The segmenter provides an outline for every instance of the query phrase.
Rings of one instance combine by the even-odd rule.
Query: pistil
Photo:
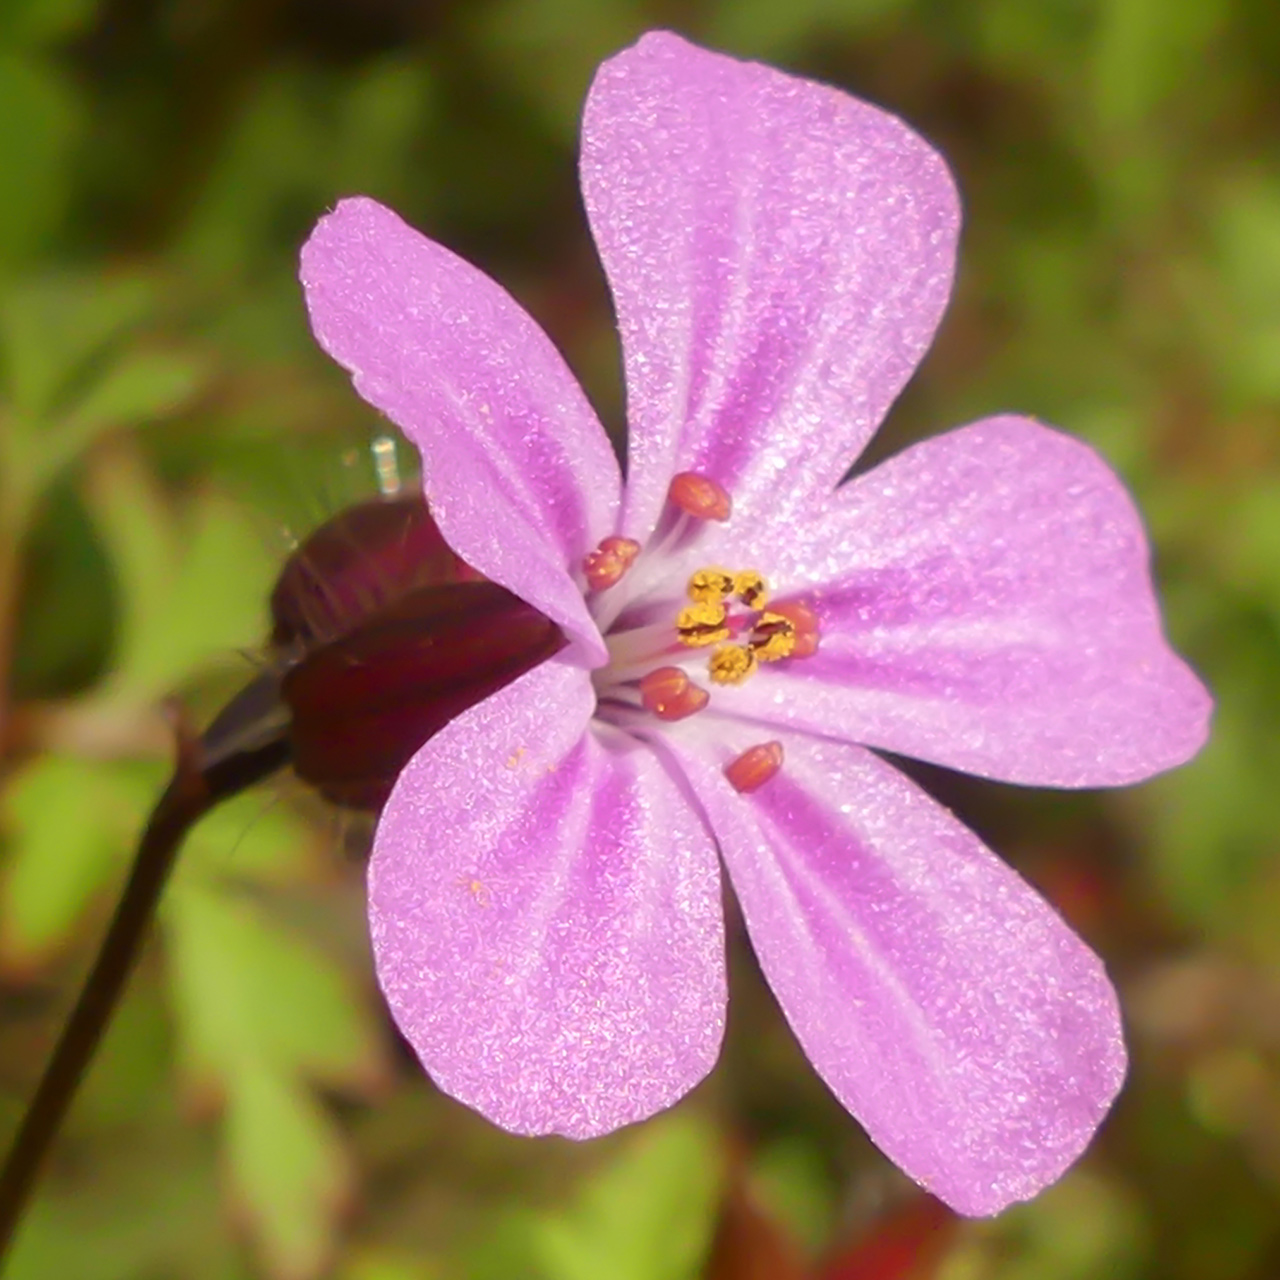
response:
[[[688,650],[709,649],[705,668],[712,685],[741,685],[763,664],[813,653],[818,644],[818,619],[810,605],[792,599],[773,606],[769,584],[759,570],[710,565],[698,569],[686,580],[686,602],[664,621],[653,621],[670,608],[669,581],[663,577],[669,551],[697,521],[728,519],[731,504],[728,495],[715,480],[689,471],[674,477],[668,495],[674,515],[656,541],[642,550],[634,540],[616,537],[605,538],[583,564],[589,587],[602,592],[615,585],[638,560],[644,566],[631,575],[627,588],[592,606],[608,647],[610,663],[593,677],[603,706],[637,708],[665,721],[679,721],[702,710],[710,703],[710,692],[693,681],[686,667],[695,656]],[[736,768],[744,790],[760,785],[781,766],[781,747],[769,744]],[[613,630],[623,618],[640,624]]]

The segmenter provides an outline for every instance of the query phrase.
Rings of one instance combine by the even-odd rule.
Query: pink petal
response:
[[[1205,740],[1212,701],[1201,683],[1166,643],[1152,586],[1148,550],[1139,515],[1115,474],[1086,445],[1024,418],[992,418],[915,446],[845,486],[807,527],[771,528],[757,542],[778,595],[798,594],[815,602],[822,621],[820,649],[813,657],[779,664],[719,698],[720,709],[930,760],[969,772],[1021,783],[1070,787],[1119,785],[1142,779],[1189,760]]]
[[[597,662],[604,659],[603,645],[571,575],[601,538],[614,530],[620,487],[617,462],[598,421],[563,359],[539,327],[508,294],[479,270],[423,236],[373,199],[347,199],[320,221],[303,250],[301,272],[314,331],[323,348],[352,373],[357,392],[400,427],[421,451],[424,489],[435,519],[453,550],[479,571],[518,595],[588,644]]]
[[[595,700],[585,672],[555,658],[459,717],[427,744],[402,774],[377,827],[369,884],[372,938],[378,976],[397,1023],[440,1088],[510,1131],[588,1138],[648,1116],[676,1101],[708,1072],[718,1055],[726,1002],[719,874],[714,847],[704,825],[652,752],[616,731],[586,728]]]
[[[1039,896],[948,813],[887,764],[861,748],[781,732],[785,760],[779,774],[746,797],[732,791],[719,771],[732,754],[765,736],[744,726],[691,752],[684,737],[684,762],[713,825],[761,965],[804,1050],[829,1086],[891,1160],[960,1213],[985,1216],[1032,1195],[1059,1176],[1083,1150],[1123,1081],[1126,1060],[1115,995],[1098,959]]]
[[[631,432],[624,528],[642,541],[652,527],[673,472],[689,469],[710,473],[731,490],[736,510],[787,512],[837,483],[869,438],[930,342],[950,291],[959,216],[955,190],[942,158],[899,120],[832,88],[700,49],[661,31],[602,64],[588,96],[583,123],[581,176],[589,218],[613,291],[624,350]]]

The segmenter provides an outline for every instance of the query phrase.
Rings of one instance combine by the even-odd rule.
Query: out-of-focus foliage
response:
[[[994,409],[1023,408],[1092,440],[1124,472],[1148,514],[1173,637],[1203,670],[1221,702],[1214,742],[1194,766],[1115,797],[1017,793],[930,772],[926,781],[1052,896],[1111,962],[1131,1019],[1135,1071],[1097,1147],[1059,1187],[992,1223],[937,1225],[814,1080],[738,940],[726,1060],[706,1087],[669,1117],[587,1147],[509,1138],[435,1093],[392,1036],[369,979],[358,856],[366,832],[280,782],[209,817],[189,842],[149,952],[80,1099],[8,1275],[14,1280],[313,1280],[685,1280],[777,1276],[1040,1280],[1269,1280],[1280,1273],[1280,293],[1280,16],[1271,0],[708,0],[682,8],[649,0],[6,0],[0,7],[0,1114],[14,1124],[99,935],[170,750],[161,699],[176,692],[199,720],[248,677],[265,628],[265,594],[290,539],[374,484],[365,446],[378,424],[310,343],[294,278],[294,251],[314,218],[346,192],[374,194],[508,283],[558,339],[614,426],[622,403],[607,301],[572,177],[577,108],[595,62],[648,26],[679,20],[688,35],[834,81],[902,113],[948,154],[965,191],[967,226],[956,306],[876,451]]]

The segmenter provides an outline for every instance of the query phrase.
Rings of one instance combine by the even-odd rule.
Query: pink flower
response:
[[[839,483],[927,348],[950,293],[959,210],[944,161],[899,120],[835,90],[653,33],[600,67],[584,110],[581,171],[587,213],[612,289],[623,346],[631,425],[626,485],[598,421],[551,341],[497,284],[369,199],[343,200],[305,246],[302,272],[315,333],[364,396],[421,449],[424,491],[445,538],[462,559],[554,620],[570,641],[560,653],[451,721],[405,767],[379,821],[369,873],[376,970],[396,1020],[437,1085],[510,1131],[589,1137],[644,1118],[676,1101],[712,1068],[726,1009],[719,852],[765,973],[810,1061],[892,1161],[963,1214],[989,1214],[1044,1187],[1080,1154],[1123,1080],[1125,1056],[1115,995],[1099,961],[1043,900],[950,815],[869,747],[1017,783],[1077,788],[1128,784],[1188,760],[1205,738],[1209,696],[1163,639],[1140,520],[1118,479],[1088,447],[1024,417],[992,417],[916,446],[847,484]]]

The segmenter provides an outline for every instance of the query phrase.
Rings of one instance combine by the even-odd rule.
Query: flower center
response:
[[[678,588],[662,570],[677,549],[685,552],[706,521],[728,521],[731,509],[730,497],[715,481],[695,473],[683,473],[672,480],[666,524],[644,550],[632,539],[608,537],[583,561],[588,588],[597,596],[611,593],[595,607],[612,660],[594,676],[601,715],[623,723],[644,712],[664,721],[678,721],[705,709],[713,696],[698,680],[700,667],[711,686],[740,686],[764,664],[807,657],[818,648],[819,621],[812,607],[799,598],[775,601],[766,577],[756,568],[735,569],[709,563],[686,578],[681,571]],[[633,592],[611,592],[627,577]]]
[[[697,570],[688,581],[687,595],[694,603],[680,610],[675,627],[680,644],[690,647],[714,646],[708,664],[708,675],[716,684],[740,684],[755,672],[759,663],[775,661],[795,655],[798,647],[805,649],[802,657],[816,649],[817,625],[811,610],[790,602],[779,608],[765,609],[771,595],[765,578],[755,569],[735,572],[715,566]]]

